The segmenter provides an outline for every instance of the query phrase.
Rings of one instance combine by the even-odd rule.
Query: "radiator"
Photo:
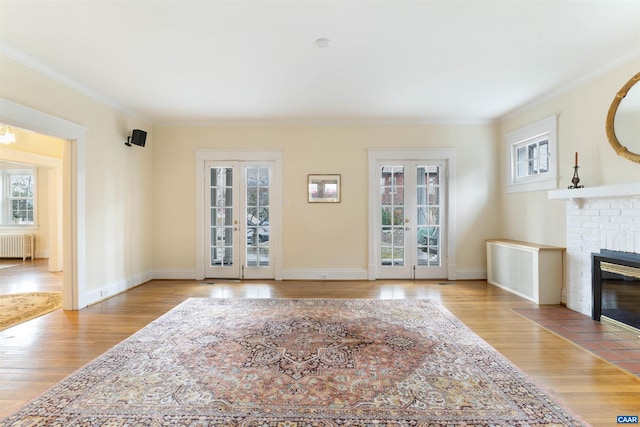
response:
[[[563,264],[564,248],[510,240],[488,240],[487,245],[487,282],[534,302],[538,304],[560,304],[561,296],[563,280]]]
[[[34,249],[34,238],[33,234],[0,234],[0,258],[22,258],[24,262],[28,258],[33,259]]]

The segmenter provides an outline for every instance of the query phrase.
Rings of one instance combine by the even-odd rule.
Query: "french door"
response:
[[[271,211],[271,188],[273,181],[273,162],[210,161],[205,163],[205,231],[207,235],[205,247],[205,276],[221,278],[274,278],[274,268],[270,221]]]
[[[376,192],[377,202],[376,229],[378,230],[376,241],[377,261],[376,276],[380,278],[447,278],[446,217],[446,162],[434,160],[422,161],[405,161],[389,160],[377,162],[376,168],[379,186]]]

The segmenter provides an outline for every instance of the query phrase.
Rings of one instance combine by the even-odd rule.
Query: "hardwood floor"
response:
[[[34,397],[189,297],[240,298],[424,298],[442,303],[458,318],[581,417],[594,426],[613,426],[618,415],[640,415],[640,379],[633,375],[603,360],[513,312],[513,308],[536,308],[536,305],[481,281],[465,281],[440,283],[435,281],[352,281],[345,282],[301,281],[248,281],[214,280],[200,281],[155,280],[80,311],[57,311],[0,332],[0,417],[5,416]],[[0,270],[0,293],[61,288],[61,274],[46,273],[46,264],[38,260],[32,264]]]
[[[48,272],[48,261],[44,259],[37,259],[33,261],[28,260],[24,262],[20,259],[0,259],[0,294],[43,291],[62,291],[62,285],[63,273],[52,273]]]

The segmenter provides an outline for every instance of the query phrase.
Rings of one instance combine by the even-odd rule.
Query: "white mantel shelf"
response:
[[[576,199],[599,198],[626,197],[640,197],[640,182],[632,183],[608,185],[595,187],[589,187],[577,189],[573,189],[553,190],[548,192],[548,199],[562,199],[567,200]]]

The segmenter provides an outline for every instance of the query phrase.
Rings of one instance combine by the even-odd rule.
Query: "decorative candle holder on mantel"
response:
[[[578,185],[580,181],[580,179],[578,173],[579,166],[575,165],[577,166],[574,166],[574,173],[571,182],[574,184],[570,186],[569,185],[568,189],[573,189],[584,188],[584,185]]]
[[[568,187],[568,189],[573,189],[584,188],[584,186],[583,185],[579,185],[580,179],[578,173],[579,166],[578,165],[578,152],[575,152],[575,160],[574,173],[571,181],[573,185]]]

